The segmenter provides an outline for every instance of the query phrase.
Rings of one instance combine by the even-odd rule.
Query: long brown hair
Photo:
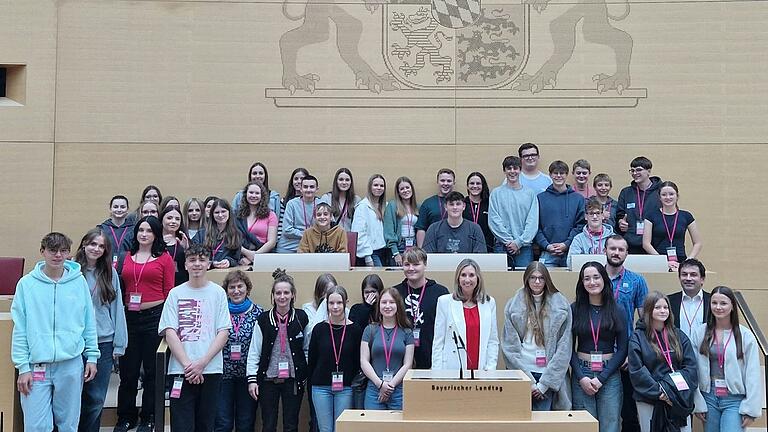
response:
[[[212,250],[216,247],[218,243],[224,240],[226,249],[232,250],[240,248],[242,239],[241,235],[234,222],[235,217],[228,202],[225,200],[217,198],[211,208],[211,215],[209,223],[207,227],[206,235],[204,245],[208,247]],[[213,216],[214,211],[219,207],[224,208],[230,213],[223,231],[219,231],[218,225]]]
[[[529,328],[532,330],[535,342],[541,346],[545,346],[545,339],[543,325],[547,316],[547,308],[546,306],[550,296],[559,292],[552,281],[551,277],[546,266],[538,261],[532,261],[526,268],[523,274],[524,297],[527,313],[527,319],[526,334]],[[545,286],[542,295],[542,304],[537,312],[535,302],[529,283],[529,279],[533,272],[540,272],[544,278]]]
[[[378,220],[382,220],[386,203],[386,179],[380,174],[374,174],[369,178],[367,190],[367,197],[369,201],[371,206],[374,210],[378,219]],[[373,195],[372,191],[372,187],[374,179],[381,179],[384,183],[384,191],[382,195],[378,198]]]
[[[87,265],[87,258],[84,250],[85,246],[99,236],[103,237],[104,248],[104,252],[101,257],[97,259],[94,273],[96,281],[96,289],[99,293],[100,300],[104,305],[109,304],[116,299],[116,293],[113,287],[112,256],[111,244],[104,232],[99,228],[93,228],[84,235],[81,241],[75,256],[75,260],[81,267],[83,274],[85,273]]]
[[[643,321],[646,325],[645,334],[648,341],[659,359],[664,360],[665,358],[657,339],[658,334],[654,328],[652,314],[658,301],[663,299],[666,303],[669,309],[669,314],[667,318],[664,322],[664,328],[667,334],[669,346],[668,348],[674,351],[675,358],[681,362],[683,358],[683,354],[674,323],[674,315],[668,299],[664,294],[658,291],[653,291],[648,293],[644,302],[642,316]]]
[[[337,170],[334,176],[331,193],[331,213],[334,219],[341,223],[340,219],[342,210],[339,198],[341,195],[345,195],[346,216],[351,220],[354,214],[355,197],[354,184],[354,179],[350,170],[347,168],[342,167]],[[349,189],[345,192],[341,191],[338,186],[338,179],[341,173],[347,174],[350,178],[350,184]]]
[[[398,219],[403,217],[407,214],[406,208],[406,204],[410,209],[411,214],[418,216],[418,205],[416,197],[416,194],[413,182],[408,177],[402,176],[397,179],[395,183],[395,200],[397,208],[397,215]],[[404,202],[399,193],[399,187],[403,182],[410,184],[412,191],[412,197],[406,202]]]
[[[383,295],[388,294],[392,297],[396,304],[397,309],[395,316],[396,325],[401,328],[410,328],[411,324],[406,314],[404,300],[396,288],[392,287],[388,287],[383,289],[379,295],[379,301]],[[382,316],[380,308],[380,300],[379,305],[376,311],[376,321],[381,324],[382,322]]]
[[[242,190],[241,198],[239,203],[237,203],[237,217],[244,219],[247,219],[251,212],[250,205],[247,200],[247,191],[252,186],[257,186],[260,190],[261,196],[260,200],[256,205],[254,215],[257,220],[268,218],[270,210],[268,206],[269,198],[269,191],[265,185],[258,181],[249,181]]]
[[[326,291],[330,288],[338,284],[337,280],[335,278],[332,274],[328,273],[323,273],[317,277],[313,293],[313,305],[317,308],[322,301],[325,295]]]
[[[727,297],[732,302],[732,309],[730,315],[730,322],[735,340],[737,352],[737,359],[743,359],[743,350],[742,337],[740,329],[737,306],[735,296],[732,289],[726,286],[717,286],[712,291],[710,295],[710,299],[716,294],[721,294]],[[708,356],[710,348],[713,342],[716,320],[714,314],[710,312],[707,322],[705,335],[699,348],[699,352],[704,355]]]

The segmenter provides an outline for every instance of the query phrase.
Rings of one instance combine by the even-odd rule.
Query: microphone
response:
[[[454,332],[454,334],[458,336],[458,341],[460,345],[456,344],[459,349],[463,349],[468,356],[467,349],[462,337]],[[470,375],[470,379],[473,380],[475,379],[474,373],[474,369],[469,369]]]
[[[453,335],[453,339],[454,343],[457,348],[457,355],[459,362],[460,367],[459,372],[459,379],[462,380],[464,379],[463,372],[463,367],[459,350],[462,349],[463,345],[463,341],[461,341],[461,346],[458,342],[462,339],[457,334],[455,330],[452,331]]]

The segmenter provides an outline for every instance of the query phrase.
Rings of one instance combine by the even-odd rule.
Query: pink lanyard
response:
[[[141,269],[139,273],[137,278],[136,272],[136,268],[139,264],[132,257],[132,258],[131,258],[134,263],[134,265],[132,269],[133,270],[134,282],[134,289],[138,294],[139,290],[138,287],[144,270],[146,266],[149,261],[149,259],[143,263],[141,265]]]
[[[381,337],[384,351],[386,366],[386,370],[389,371],[390,361],[394,343],[397,335],[397,325],[394,329],[388,351],[387,349],[383,325],[381,325],[380,328]]]
[[[420,310],[420,307],[421,303],[425,296],[426,287],[426,283],[423,285],[415,310],[412,306],[413,317],[416,318]],[[408,288],[409,298],[412,294],[412,291],[410,286],[408,286]]]
[[[703,300],[700,300],[693,314],[693,319],[689,318],[685,305],[681,300],[681,307],[685,316],[685,318],[689,325],[689,328],[691,328],[693,323],[693,320],[695,320],[696,315],[701,307],[703,303]]]
[[[341,210],[338,222],[341,223],[343,221],[347,214],[348,203],[348,199],[346,199],[344,205]]]
[[[129,229],[125,229],[119,239],[117,237],[114,229],[110,226],[110,229],[112,233],[112,235],[116,243],[115,247],[117,251],[117,249],[119,249],[124,237]]]
[[[653,331],[660,349],[665,360],[669,366],[672,372],[675,372],[671,357],[670,350],[670,345],[668,339],[668,333],[665,327],[662,332],[665,345],[662,344],[661,340],[658,335],[659,331]]]
[[[314,199],[313,202],[313,208],[311,217],[308,220],[306,212],[306,207],[304,204],[303,200],[300,200],[301,203],[304,217],[304,221],[305,229],[307,229],[310,227],[311,223],[314,219],[314,217],[316,206]]]
[[[729,332],[728,338],[720,351],[717,349],[719,346],[717,343],[717,337],[716,330],[713,330],[713,341],[716,347],[717,353],[718,359],[718,364],[720,369],[724,369],[725,355],[726,350],[729,343],[733,335],[733,331]]]
[[[214,260],[216,256],[216,255],[223,245],[224,244],[224,240],[223,240],[214,248],[212,256],[212,258],[210,259]]]
[[[476,207],[474,204],[470,199],[469,203],[470,205],[470,209],[474,223],[478,223],[480,212],[480,203],[477,203]]]
[[[589,232],[590,236],[590,245],[591,243],[590,249],[591,253],[596,254],[602,254],[601,240],[604,230],[604,228],[601,224],[601,228],[598,234],[597,246],[597,250],[595,252],[594,242],[593,237],[591,232]]]
[[[285,315],[284,319],[276,312],[275,312],[278,322],[278,333],[280,344],[281,354],[284,354],[286,352],[287,342],[287,328],[288,324],[289,314]]]
[[[406,220],[405,224],[408,228],[407,231],[409,237],[413,234],[413,214],[409,212],[406,216]]]
[[[239,314],[234,316],[230,316],[230,318],[232,323],[235,336],[235,339],[237,339],[239,334],[239,331],[242,325],[242,324],[245,320],[244,314]]]
[[[337,350],[334,336],[333,331],[332,325],[329,320],[329,328],[332,344],[337,373],[339,370],[339,366],[341,355],[341,350],[342,350],[347,326],[344,323],[343,327],[341,339],[338,350]]]
[[[638,219],[643,219],[643,213],[644,207],[647,191],[647,189],[643,191],[643,196],[641,201],[640,195],[640,191],[639,187],[636,187],[637,204],[639,213],[638,214]]]
[[[678,221],[679,211],[676,211],[672,230],[670,233],[669,227],[666,220],[666,216],[662,211],[662,219],[664,223],[666,232],[670,243],[670,246],[674,246],[673,244],[673,240],[677,225]]]
[[[590,315],[590,327],[594,346],[594,350],[597,351],[598,349],[598,345],[602,315],[598,320],[597,327],[597,331],[595,331],[595,329],[592,318]]]

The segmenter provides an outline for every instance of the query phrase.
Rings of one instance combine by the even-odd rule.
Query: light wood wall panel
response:
[[[0,142],[24,142],[28,141],[53,142],[55,91],[56,55],[56,6],[53,0],[24,0],[22,1],[0,1],[0,42],[0,65],[26,65],[26,84],[24,106],[0,107]]]
[[[26,268],[30,269],[37,260],[41,259],[39,251],[40,239],[51,229],[53,173],[53,157],[54,145],[50,143],[20,143],[0,142],[0,185],[0,202],[3,202],[3,214],[0,225],[0,256],[26,256]]]

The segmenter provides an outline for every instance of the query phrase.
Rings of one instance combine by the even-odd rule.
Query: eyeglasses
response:
[[[587,214],[590,216],[602,216],[603,212],[601,211],[594,211]]]
[[[54,256],[59,254],[64,255],[66,255],[70,253],[70,249],[66,248],[61,248],[63,249],[54,250],[50,249],[46,249],[48,253],[49,253]]]
[[[521,158],[526,159],[534,159],[539,157],[539,154],[537,153],[533,154],[522,155]]]
[[[642,167],[634,167],[636,168],[631,168],[627,171],[631,174],[642,172],[642,171],[646,169]]]
[[[546,279],[542,276],[530,276],[529,279],[529,281],[538,282],[542,282]]]

